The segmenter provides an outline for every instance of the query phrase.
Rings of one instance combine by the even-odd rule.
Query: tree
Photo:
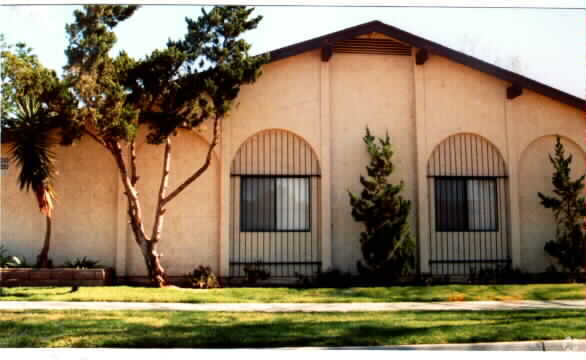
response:
[[[542,205],[546,208],[552,210],[556,223],[556,235],[555,240],[551,240],[546,243],[544,249],[547,253],[556,258],[562,266],[571,272],[576,272],[585,267],[586,263],[586,232],[584,221],[586,214],[586,198],[581,196],[584,192],[584,182],[586,175],[581,176],[575,180],[571,180],[571,171],[572,155],[565,156],[565,149],[557,135],[554,156],[548,155],[555,170],[552,177],[553,196],[537,193]]]
[[[2,35],[0,40],[2,67],[0,74],[2,82],[1,107],[2,105],[1,119],[3,135],[10,140],[10,160],[15,163],[20,170],[17,181],[21,190],[32,190],[35,195],[39,209],[46,219],[46,228],[43,246],[37,258],[36,267],[46,267],[50,265],[49,256],[54,194],[52,182],[56,174],[54,147],[58,142],[53,130],[62,124],[74,105],[73,100],[66,90],[66,85],[60,81],[55,73],[41,65],[39,60],[25,44],[20,43],[15,46],[7,45]]]
[[[365,231],[360,234],[361,248],[365,264],[359,261],[357,266],[360,273],[385,278],[404,275],[413,268],[414,260],[414,243],[411,239],[408,222],[408,217],[411,205],[410,201],[404,199],[399,195],[403,188],[403,182],[397,185],[388,183],[388,177],[393,173],[394,167],[392,161],[393,152],[388,132],[384,138],[379,138],[377,145],[367,126],[366,135],[363,139],[371,158],[370,164],[366,167],[368,176],[360,176],[360,182],[364,188],[359,195],[349,192],[352,215],[356,221],[364,223]]]
[[[161,263],[158,247],[162,237],[164,218],[169,203],[203,174],[210,165],[213,151],[219,141],[221,123],[230,111],[242,84],[253,83],[260,74],[260,68],[266,61],[266,57],[252,57],[248,55],[250,45],[240,38],[241,33],[255,28],[262,17],[249,18],[253,10],[240,6],[214,7],[209,13],[204,10],[197,20],[186,19],[188,32],[181,41],[168,41],[166,48],[154,51],[142,60],[133,59],[123,52],[113,59],[109,54],[116,40],[113,30],[116,25],[132,16],[138,6],[102,6],[94,5],[75,12],[75,22],[66,26],[69,42],[66,52],[68,64],[65,68],[66,77],[81,105],[68,128],[72,138],[88,136],[102,146],[114,159],[125,190],[129,221],[135,240],[143,255],[150,280],[159,287],[167,285],[167,276]],[[136,134],[140,125],[148,126],[147,143],[164,145],[163,164],[152,231],[147,232],[143,223],[143,215],[137,185],[139,179],[136,158]],[[194,168],[194,172],[176,188],[168,192],[172,151],[172,137],[180,135],[180,129],[194,129],[206,120],[212,121],[212,138],[203,164]]]

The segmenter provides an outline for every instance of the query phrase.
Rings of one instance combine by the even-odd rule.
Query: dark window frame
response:
[[[502,176],[433,176],[434,180],[434,209],[435,231],[440,233],[463,232],[477,233],[490,232],[499,232],[500,227],[499,222],[498,180]],[[468,198],[468,182],[474,180],[490,180],[494,190],[493,202],[492,205],[494,216],[494,226],[487,229],[471,229],[469,218],[470,205],[470,201]],[[465,184],[464,188],[465,190],[462,195],[465,208],[463,212],[466,216],[461,221],[465,225],[461,227],[453,226],[447,226],[444,224],[440,223],[440,218],[437,214],[439,209],[441,208],[440,197],[438,190],[441,181],[463,181]]]
[[[278,233],[306,233],[312,231],[312,176],[308,175],[240,175],[240,204],[239,208],[240,226],[240,232],[249,233],[263,233],[267,232]],[[289,179],[292,178],[298,178],[307,179],[308,198],[307,225],[304,229],[277,229],[278,219],[277,197],[276,192],[277,187],[276,184],[278,179]],[[268,228],[264,227],[255,227],[245,226],[249,224],[244,220],[245,216],[245,210],[242,205],[244,202],[244,195],[245,181],[253,178],[261,178],[273,180],[273,185],[275,189],[275,195],[272,200],[274,210],[272,227]]]

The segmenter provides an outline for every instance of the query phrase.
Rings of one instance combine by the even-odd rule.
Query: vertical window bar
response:
[[[471,149],[468,148],[471,143],[471,139],[469,134],[464,135],[465,153],[466,175],[471,173],[470,155]],[[467,260],[471,258],[471,250],[474,234],[467,234],[466,245],[465,243],[466,248],[464,254]],[[468,273],[470,272],[470,264],[465,265],[465,272]]]
[[[454,153],[453,144],[454,138],[450,136],[449,140],[449,152],[450,156],[449,169],[449,173],[452,177],[454,174],[454,159],[455,155]],[[451,233],[446,235],[450,236],[449,237],[448,242],[450,246],[449,252],[449,256],[450,260],[452,259],[453,249],[453,244],[452,240],[453,236]],[[448,217],[453,218],[455,214],[452,213],[452,206],[448,206]],[[454,271],[454,264],[450,262],[449,271],[452,275]],[[452,199],[452,192],[450,197]]]
[[[489,222],[490,230],[497,226],[496,217],[496,210],[495,206],[496,202],[494,196],[496,189],[495,187],[492,194],[487,194],[490,199],[488,200]],[[496,253],[495,251],[498,247],[498,227],[496,232],[490,232],[491,243],[495,245],[489,247],[489,254],[492,259],[496,259]],[[490,170],[490,174],[496,174],[495,158],[497,154],[493,146],[490,149],[491,155]],[[488,187],[493,190],[493,186],[492,182],[487,182],[489,183]],[[496,182],[494,186],[496,187]]]
[[[295,169],[292,166],[290,159],[290,151],[289,147],[290,143],[290,135],[287,131],[286,135],[287,139],[287,150],[286,154],[287,162],[289,167]],[[286,262],[289,263],[290,261],[290,241],[289,237],[291,233],[287,232],[286,251]],[[289,196],[284,197],[286,201],[287,217],[287,226],[290,222],[290,220],[291,206]],[[289,275],[290,269],[290,264],[286,264],[286,274]]]
[[[303,234],[303,256],[302,258],[304,262],[307,262],[307,246],[308,238],[311,238],[311,232],[312,230],[310,226],[310,234]],[[303,144],[304,154],[304,174],[307,174],[307,144]],[[309,206],[306,209],[304,204],[304,212],[303,217],[306,224],[307,224],[307,217],[311,210],[311,206]],[[310,186],[309,182],[311,178],[308,178],[308,184],[307,193],[303,192],[309,196],[310,196]],[[307,274],[307,265],[303,265],[302,274],[305,275]],[[310,198],[308,198],[309,205],[312,202],[309,202]]]
[[[480,261],[481,248],[480,244],[482,243],[482,234],[478,233],[475,233],[474,256],[475,261],[474,266],[478,272],[480,264],[479,259]],[[480,175],[480,164],[478,155],[479,151],[478,146],[479,142],[475,141],[475,170],[473,175],[478,176]],[[480,218],[479,219],[480,214],[476,213],[477,214],[473,214],[475,222],[479,222]],[[478,193],[474,195],[478,198]]]
[[[463,173],[463,162],[461,161],[462,153],[462,148],[461,143],[462,137],[458,136],[453,138],[456,145],[457,151],[455,155],[460,155],[457,164],[457,175],[462,177]],[[457,232],[456,247],[456,259],[461,259],[463,237],[465,233],[462,231]],[[464,191],[460,191],[459,198],[460,196],[460,203],[467,207],[467,193]],[[456,273],[461,273],[462,264],[456,264]],[[461,215],[468,221],[468,216],[467,218],[468,211],[460,212],[459,215]]]
[[[272,168],[272,143],[271,138],[272,140],[272,131],[268,131],[267,133],[268,137],[268,151],[265,156],[268,156],[268,174],[273,175]],[[267,244],[268,250],[268,254],[267,261],[271,263],[274,263],[273,259],[272,250],[272,244],[274,236],[272,233],[269,237],[268,246]],[[271,274],[274,274],[274,266],[271,266],[270,269]],[[275,193],[275,199],[279,193]],[[278,211],[277,207],[275,205],[275,211]]]
[[[488,169],[489,165],[488,152],[488,145],[484,142],[482,143],[483,153],[484,171],[483,175],[489,175]],[[482,210],[482,219],[481,223],[484,228],[487,221],[486,215],[487,217],[486,210],[485,196],[484,192],[480,191],[480,196],[481,194],[480,200],[483,205],[481,208]],[[487,256],[488,240],[488,233],[483,231],[482,234],[484,235],[483,250],[483,258],[485,261]]]

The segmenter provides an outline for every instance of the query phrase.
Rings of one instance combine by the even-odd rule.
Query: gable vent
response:
[[[343,53],[368,54],[391,55],[396,55],[411,56],[411,47],[390,39],[374,39],[356,38],[358,39],[341,40],[334,43],[333,50],[334,52]]]

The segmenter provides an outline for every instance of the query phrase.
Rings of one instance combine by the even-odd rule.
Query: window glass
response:
[[[298,178],[282,177],[241,177],[241,231],[256,231],[260,232],[267,231],[310,231],[310,206],[309,201],[310,183],[307,177]]]
[[[496,184],[494,180],[490,179],[470,179],[467,184],[468,208],[469,226],[470,230],[481,230],[485,231],[492,230],[496,230],[497,226],[496,217]]]
[[[449,231],[453,232],[458,231],[497,231],[497,226],[496,183],[495,179],[453,178],[435,178],[435,205],[436,231]]]
[[[435,185],[436,203],[436,211],[437,231],[461,231],[467,228],[467,222],[468,218],[466,208],[466,181],[462,179],[436,179]]]
[[[309,229],[309,178],[276,178],[277,198],[277,225],[276,223],[277,230],[285,231],[290,230],[300,231]]]
[[[270,178],[252,178],[242,177],[242,184],[241,223],[243,231],[269,231],[274,228],[275,220],[275,198],[275,191],[274,180]]]

